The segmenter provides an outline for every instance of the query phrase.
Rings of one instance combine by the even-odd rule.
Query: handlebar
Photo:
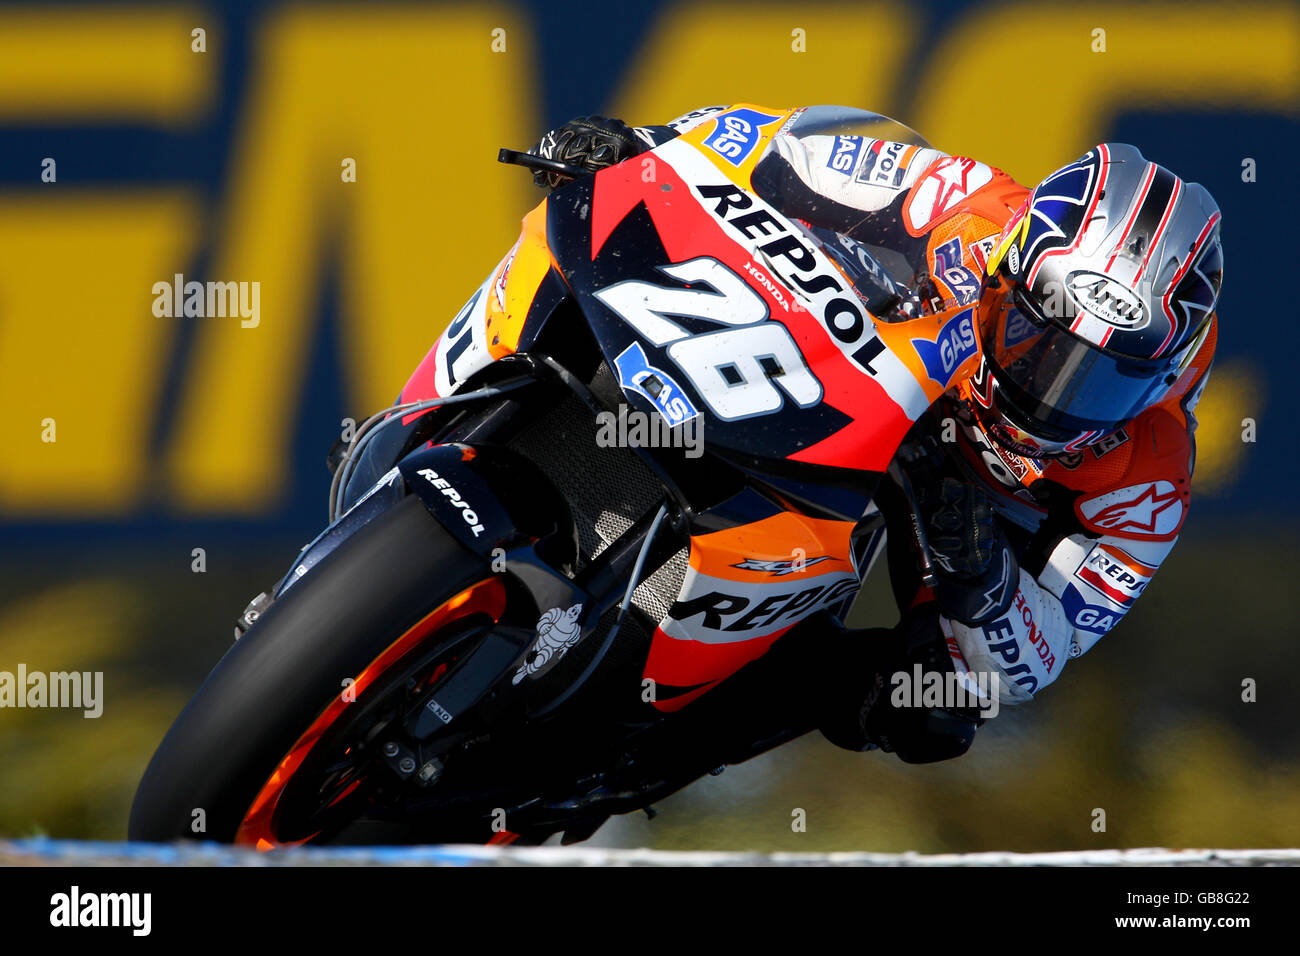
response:
[[[537,171],[551,172],[575,179],[588,175],[588,170],[559,161],[542,157],[531,153],[502,148],[498,152],[498,162],[505,164],[514,164]]]

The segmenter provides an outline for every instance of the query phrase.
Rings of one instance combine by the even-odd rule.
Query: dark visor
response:
[[[1094,429],[1109,434],[1154,403],[1167,391],[1174,363],[1169,359],[1150,361],[1128,358],[1101,351],[1051,322],[1032,321],[1017,305],[1010,305],[1000,316],[993,341],[986,342],[986,354],[999,389],[1009,406],[1012,419],[1021,418],[1043,437],[1067,440]]]

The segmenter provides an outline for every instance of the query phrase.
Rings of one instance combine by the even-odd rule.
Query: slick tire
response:
[[[139,785],[131,811],[128,831],[131,841],[198,840],[233,843],[250,807],[288,752],[341,692],[345,678],[361,673],[402,636],[448,600],[490,576],[484,563],[457,543],[413,495],[361,527],[311,571],[287,590],[223,657],[162,740]]]

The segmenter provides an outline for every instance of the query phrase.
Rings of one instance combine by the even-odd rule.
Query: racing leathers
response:
[[[1035,459],[1015,454],[992,439],[971,409],[990,403],[985,369],[949,390],[912,429],[877,499],[889,533],[872,539],[876,553],[887,547],[892,585],[903,616],[893,653],[874,656],[875,682],[863,700],[828,720],[822,731],[835,743],[853,749],[881,746],[912,762],[942,759],[964,753],[979,721],[977,712],[939,707],[926,714],[897,714],[887,710],[889,673],[916,663],[965,675],[969,686],[988,687],[1002,705],[1026,702],[1061,675],[1068,661],[1086,652],[1124,617],[1173,547],[1188,512],[1194,455],[1195,406],[1207,380],[1216,340],[1216,319],[1203,343],[1165,398],[1107,437],[1063,458]],[[948,155],[934,148],[854,135],[775,135],[752,173],[755,190],[779,192],[809,226],[831,229],[892,257],[894,275],[911,271],[901,312],[977,302],[990,253],[1030,191],[1003,172],[972,158]],[[632,130],[647,150],[706,122],[726,107],[710,107],[660,126]],[[616,162],[633,154],[624,135],[602,158]],[[865,574],[876,554],[872,552],[857,562]]]

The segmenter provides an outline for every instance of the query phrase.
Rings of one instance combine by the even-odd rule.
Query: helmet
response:
[[[1077,161],[1054,172],[1041,182],[1005,227],[988,260],[979,309],[984,366],[972,384],[972,407],[991,436],[1013,452],[1032,457],[1058,457],[1099,441],[1166,396],[1208,335],[1221,284],[1220,210],[1206,190],[1145,159],[1133,145],[1103,143]]]

